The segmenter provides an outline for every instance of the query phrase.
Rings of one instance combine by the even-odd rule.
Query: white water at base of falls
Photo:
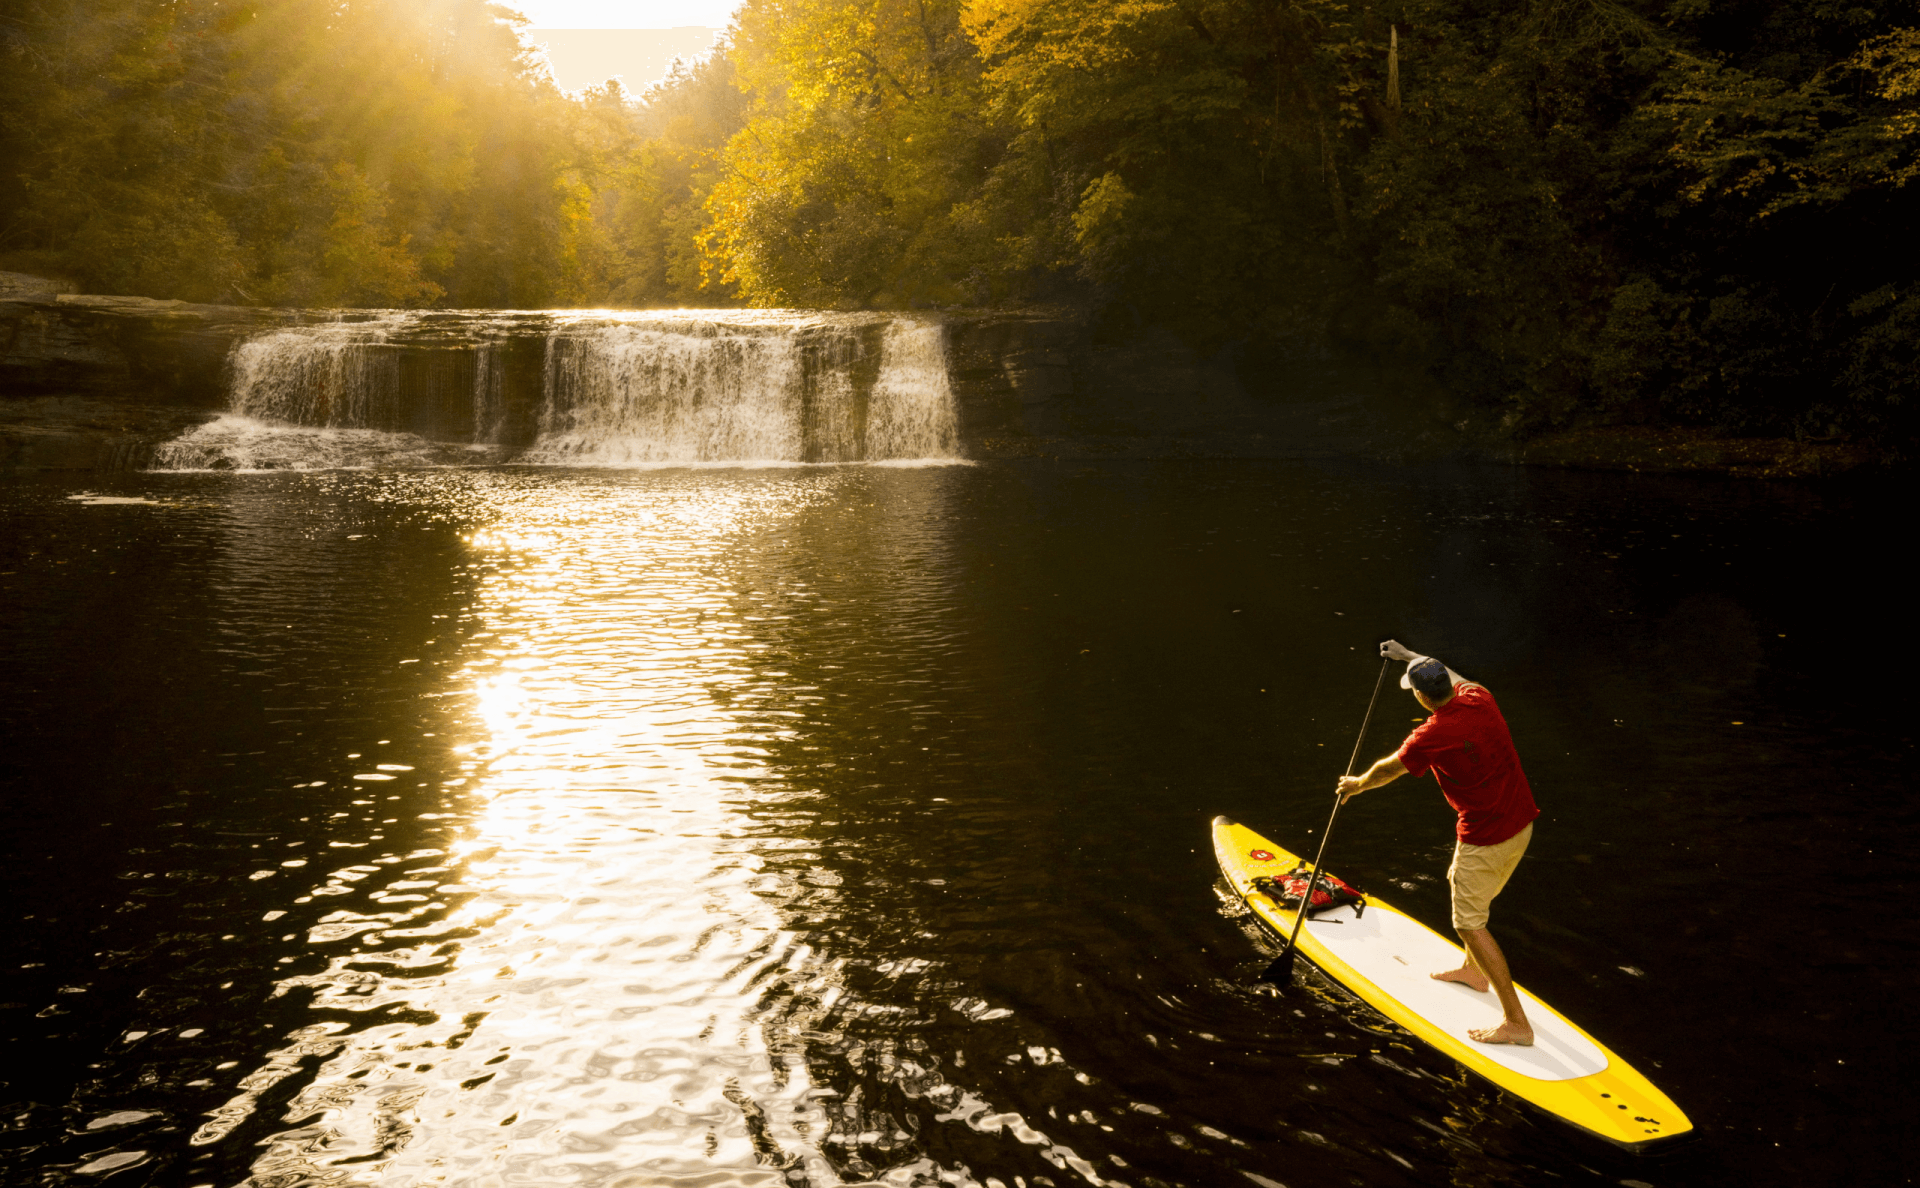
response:
[[[503,460],[504,451],[495,445],[436,442],[415,434],[368,429],[311,427],[264,420],[228,412],[156,448],[153,469],[175,471],[214,470],[250,471],[475,465]]]
[[[887,465],[962,464],[943,328],[938,322],[876,315],[820,315],[791,311],[676,311],[639,314],[546,315],[532,328],[524,315],[458,315],[384,314],[359,322],[288,327],[237,344],[230,357],[229,409],[224,415],[158,448],[155,468],[248,470],[467,465],[505,461],[525,464],[614,467],[739,466],[861,462]],[[512,389],[510,351],[521,348],[520,389]]]

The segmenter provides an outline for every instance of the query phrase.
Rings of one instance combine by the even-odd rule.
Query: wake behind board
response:
[[[1533,1047],[1480,1044],[1465,1037],[1466,1029],[1498,1026],[1502,1014],[1496,995],[1428,977],[1433,971],[1461,966],[1461,947],[1370,894],[1363,914],[1345,906],[1310,917],[1301,931],[1298,952],[1396,1024],[1477,1074],[1535,1106],[1609,1142],[1640,1153],[1666,1146],[1694,1128],[1684,1114],[1640,1073],[1535,996],[1516,985],[1536,1037]],[[1296,915],[1253,887],[1255,877],[1282,875],[1304,860],[1244,826],[1218,816],[1213,820],[1213,842],[1221,870],[1237,895],[1266,927],[1283,940],[1292,930]]]

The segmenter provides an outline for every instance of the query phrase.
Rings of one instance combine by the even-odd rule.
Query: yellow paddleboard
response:
[[[1541,1109],[1610,1142],[1640,1153],[1667,1145],[1694,1129],[1683,1113],[1645,1077],[1566,1018],[1516,984],[1536,1038],[1533,1047],[1479,1044],[1465,1037],[1466,1029],[1497,1026],[1502,1014],[1495,994],[1429,978],[1431,971],[1458,967],[1463,960],[1461,947],[1370,894],[1362,914],[1346,906],[1310,917],[1300,933],[1298,952],[1389,1019],[1475,1073]],[[1253,887],[1255,877],[1282,875],[1304,860],[1244,826],[1218,816],[1213,821],[1213,842],[1222,873],[1258,919],[1283,940],[1292,932],[1296,915]]]

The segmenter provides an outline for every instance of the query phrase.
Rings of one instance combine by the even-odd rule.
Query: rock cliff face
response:
[[[294,312],[197,305],[150,299],[53,294],[18,274],[0,274],[0,468],[123,469],[144,465],[154,445],[216,415],[224,403],[223,364],[233,344],[257,330],[295,320]]]
[[[1394,397],[1370,370],[1313,358],[1249,360],[1233,348],[1205,358],[1169,333],[1147,329],[1121,340],[1095,334],[1069,310],[949,314],[947,319],[950,359],[963,432],[972,456],[1179,457],[1314,458],[1405,454],[1442,426],[1432,410]]]

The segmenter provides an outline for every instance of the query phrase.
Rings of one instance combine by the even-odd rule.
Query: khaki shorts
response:
[[[1480,846],[1458,841],[1448,876],[1452,892],[1452,922],[1456,930],[1479,930],[1487,927],[1491,902],[1502,890],[1527,849],[1534,828],[1530,821],[1520,832],[1505,841],[1489,846]]]

